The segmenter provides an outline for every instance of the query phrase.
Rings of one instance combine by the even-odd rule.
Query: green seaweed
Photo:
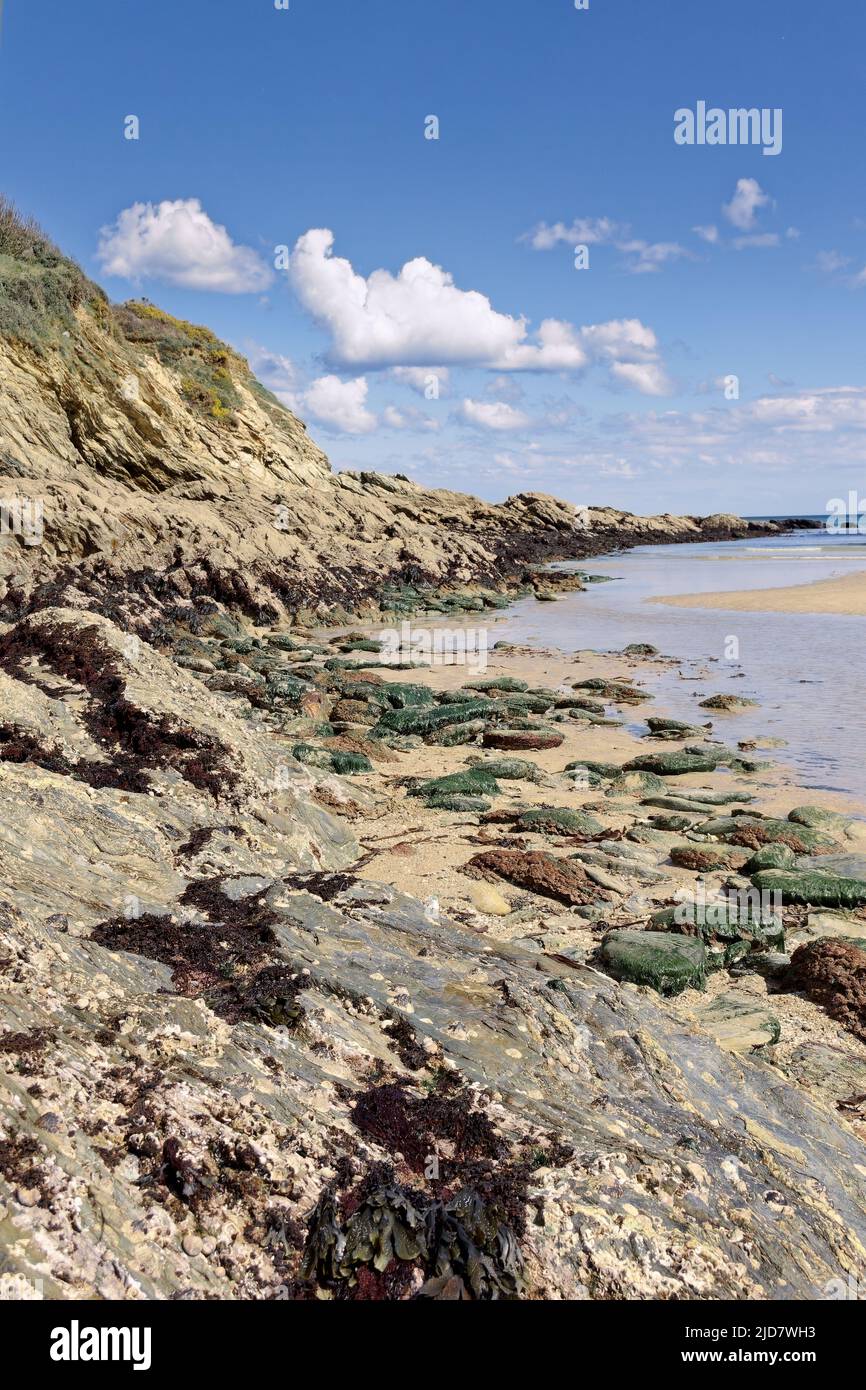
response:
[[[511,759],[496,759],[492,760],[482,759],[470,760],[470,767],[481,767],[493,777],[503,781],[525,781],[533,783],[537,783],[543,780],[544,774],[537,766],[528,760],[515,758]]]
[[[371,762],[364,754],[323,749],[306,743],[299,743],[292,748],[292,756],[304,764],[341,775],[347,775],[374,771]]]
[[[783,902],[788,904],[850,909],[866,905],[866,882],[856,879],[839,877],[815,872],[797,872],[774,869],[764,869],[752,875],[751,881],[759,890],[779,893]]]
[[[525,693],[528,689],[528,682],[514,677],[502,676],[500,677],[490,677],[465,684],[464,689],[471,691],[500,691],[504,693]]]
[[[618,979],[652,987],[665,996],[678,994],[688,988],[703,989],[706,981],[707,967],[707,952],[704,943],[696,938],[670,934],[617,928],[606,935],[601,943],[601,958],[609,972]]]
[[[423,736],[449,724],[465,723],[475,718],[488,716],[496,711],[498,705],[493,701],[481,699],[460,704],[421,708],[411,708],[384,711],[374,733],[380,730],[408,734],[418,734]]]
[[[494,796],[500,794],[500,788],[494,776],[484,768],[477,766],[465,770],[423,782],[411,788],[409,795],[427,800],[443,796],[460,795],[479,796]]]
[[[697,756],[686,751],[678,752],[646,754],[634,758],[624,766],[624,771],[647,771],[663,777],[683,775],[690,773],[714,771],[718,760],[709,756]]]
[[[582,835],[591,836],[603,833],[603,827],[599,821],[589,813],[577,809],[563,808],[537,807],[522,812],[516,822],[517,831],[536,831],[561,835]]]

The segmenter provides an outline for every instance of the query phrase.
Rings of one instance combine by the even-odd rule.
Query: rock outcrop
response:
[[[298,611],[327,617],[393,605],[405,590],[515,585],[530,566],[552,558],[587,556],[634,543],[745,536],[761,528],[734,516],[642,518],[601,506],[581,509],[542,494],[523,493],[497,506],[458,493],[428,490],[402,477],[350,472],[335,474],[302,423],[253,377],[246,361],[207,330],[174,318],[144,301],[111,307],[102,292],[34,230],[14,226],[7,216],[0,227],[0,499],[20,515],[0,551],[0,598],[15,615],[32,606],[83,605],[149,632],[165,610],[213,597],[252,617],[272,621]]]

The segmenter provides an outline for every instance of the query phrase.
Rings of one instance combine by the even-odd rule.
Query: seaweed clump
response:
[[[40,685],[27,663],[34,654],[58,675],[83,687],[90,698],[82,719],[93,739],[114,749],[110,763],[91,763],[77,770],[92,785],[112,785],[138,791],[148,790],[142,770],[169,766],[194,787],[217,798],[236,789],[240,777],[228,764],[228,751],[215,737],[183,724],[165,714],[155,717],[126,699],[126,683],[115,652],[105,644],[97,624],[81,629],[56,624],[35,624],[26,618],[0,641],[0,668],[18,679]]]
[[[857,944],[842,939],[829,938],[805,943],[794,952],[786,981],[788,988],[801,991],[862,1041],[866,1042],[866,952]]]
[[[399,1152],[413,1172],[421,1173],[441,1139],[452,1147],[456,1163],[469,1159],[502,1157],[505,1147],[486,1115],[473,1107],[471,1099],[461,1088],[449,1096],[440,1084],[435,1092],[421,1098],[412,1097],[398,1082],[371,1088],[358,1096],[351,1113],[352,1120],[360,1131],[393,1152]]]
[[[399,1082],[374,1086],[356,1096],[350,1116],[360,1132],[393,1155],[395,1164],[413,1174],[407,1182],[398,1181],[391,1163],[373,1165],[357,1187],[338,1196],[339,1182],[326,1187],[310,1217],[300,1276],[307,1286],[316,1284],[338,1298],[353,1300],[422,1298],[494,1300],[519,1298],[524,1290],[523,1261],[519,1242],[526,1229],[525,1209],[531,1163],[510,1160],[508,1146],[460,1082],[444,1073],[431,1093],[414,1097]],[[426,1181],[426,1191],[414,1184]]]
[[[447,1199],[433,1198],[397,1183],[387,1171],[374,1170],[376,1181],[363,1184],[351,1212],[342,1207],[331,1187],[323,1192],[309,1220],[307,1239],[300,1270],[302,1280],[319,1285],[348,1300],[388,1300],[412,1297],[440,1300],[516,1300],[524,1292],[524,1263],[515,1229],[501,1219],[496,1205],[475,1188],[465,1187]]]
[[[187,886],[180,903],[206,913],[211,921],[199,922],[146,914],[134,919],[117,918],[98,924],[90,938],[107,949],[128,951],[165,964],[171,969],[174,989],[185,997],[202,998],[217,1015],[232,1024],[244,1021],[293,1028],[304,1018],[299,996],[310,985],[310,977],[280,959],[273,924],[278,918],[261,900],[266,890],[236,901],[223,892],[218,880],[201,880]]]

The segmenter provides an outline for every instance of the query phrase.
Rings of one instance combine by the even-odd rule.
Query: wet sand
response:
[[[645,601],[679,607],[722,609],[742,611],[818,614],[837,614],[851,616],[866,616],[866,569],[852,574],[824,579],[801,585],[776,588],[651,597]]]
[[[380,850],[362,872],[366,876],[422,898],[436,897],[443,905],[470,907],[470,884],[460,871],[473,850],[470,837],[477,832],[477,817],[428,810],[421,801],[401,792],[379,814],[369,838],[360,832],[366,848]],[[566,722],[558,726],[566,740],[558,749],[509,755],[490,751],[489,758],[516,756],[530,760],[552,778],[547,786],[504,781],[500,805],[583,807],[598,810],[603,801],[598,791],[577,791],[559,774],[569,761],[581,759],[622,763],[639,754],[677,749],[694,739],[668,744],[635,736],[625,725],[667,712],[662,701],[647,701],[646,705],[613,710],[624,722],[621,728]],[[646,684],[646,677],[677,663],[591,652],[569,654],[553,649],[525,647],[491,652],[485,677],[500,675],[522,678],[534,686],[556,687],[596,677]],[[854,796],[803,789],[783,764],[774,764],[759,774],[738,779],[722,768],[714,774],[691,774],[672,779],[671,793],[703,787],[753,791],[763,814],[785,817],[792,808],[810,802],[856,818],[866,818],[866,806]],[[469,756],[481,753],[477,747],[428,745],[397,756],[397,765],[382,768],[376,779],[393,798],[395,776],[436,777],[465,769]],[[399,672],[395,678],[444,690],[460,689],[467,679],[466,667],[450,665]],[[711,721],[695,700],[694,723],[705,726],[706,737],[736,745],[737,717],[723,714]],[[688,873],[666,865],[671,881],[659,895],[662,902],[671,888],[692,878]],[[538,913],[551,916],[568,911],[549,904]],[[614,827],[619,818],[612,806],[603,808]],[[533,848],[547,847],[543,836],[529,837]],[[757,751],[743,756],[772,759],[772,753]],[[506,897],[525,896],[501,884]],[[403,844],[396,854],[385,846],[389,843]],[[621,814],[619,821],[629,823],[629,815]]]

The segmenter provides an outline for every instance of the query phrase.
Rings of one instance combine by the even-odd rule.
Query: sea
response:
[[[639,547],[607,558],[555,566],[604,576],[609,582],[591,584],[582,592],[566,593],[554,604],[520,599],[497,624],[490,639],[578,650],[619,651],[629,643],[648,642],[679,663],[661,674],[641,676],[660,709],[670,716],[701,723],[695,700],[713,693],[737,693],[757,700],[760,706],[737,715],[716,717],[714,734],[733,744],[742,739],[767,737],[785,742],[765,755],[789,766],[803,787],[850,794],[866,804],[866,718],[866,617],[829,614],[801,614],[670,607],[650,601],[658,596],[797,585],[866,569],[866,535],[822,529],[797,531],[785,536],[724,542]]]

